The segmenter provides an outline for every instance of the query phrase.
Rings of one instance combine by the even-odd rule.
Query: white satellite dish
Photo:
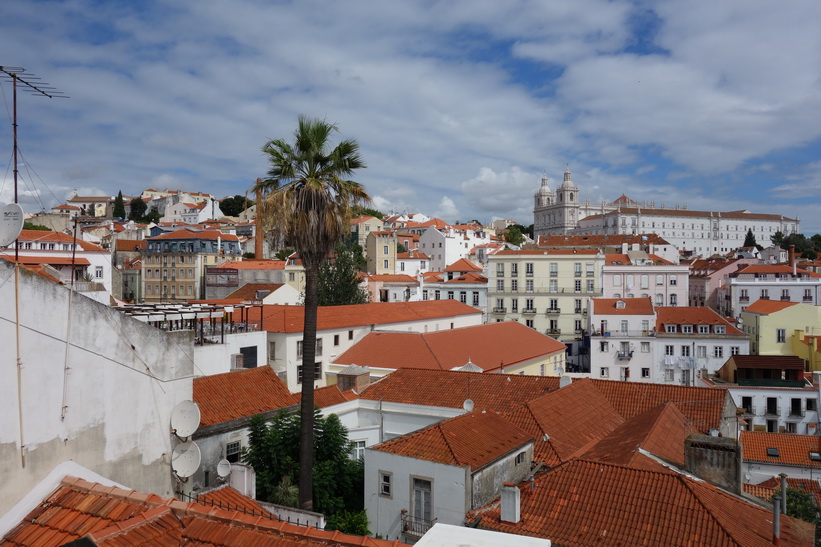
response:
[[[188,437],[194,433],[198,427],[200,422],[200,411],[197,404],[192,401],[182,401],[173,408],[171,415],[171,429],[178,437],[183,438]]]
[[[472,412],[474,408],[474,402],[470,399],[466,399],[463,403],[463,409],[468,412]]]
[[[219,477],[224,479],[230,475],[231,471],[231,463],[227,459],[223,459],[218,462],[217,469],[217,473]]]
[[[16,240],[19,236],[22,230],[24,223],[24,215],[23,210],[17,203],[11,203],[0,209],[0,247],[6,247]]]
[[[171,466],[173,471],[180,477],[184,478],[189,477],[195,473],[199,467],[201,462],[201,452],[197,444],[192,441],[178,444],[173,450],[171,460]]]

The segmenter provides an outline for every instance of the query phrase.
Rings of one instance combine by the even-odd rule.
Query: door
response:
[[[431,482],[427,480],[413,478],[413,516],[428,522],[432,520],[432,497]]]

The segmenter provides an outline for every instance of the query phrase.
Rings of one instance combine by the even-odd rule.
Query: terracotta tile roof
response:
[[[600,252],[596,249],[579,249],[575,248],[571,249],[540,249],[502,250],[494,254],[494,256],[507,256],[512,255],[535,256],[546,256],[559,255],[563,256],[570,255],[596,255]]]
[[[692,307],[684,306],[680,307],[655,307],[657,317],[656,330],[659,333],[666,333],[665,325],[720,325],[725,327],[726,334],[731,335],[742,335],[742,332],[713,310],[707,307]]]
[[[558,545],[584,547],[622,545],[742,545],[752,547],[772,545],[771,509],[759,506],[727,493],[706,482],[675,473],[657,472],[581,460],[575,460],[537,477],[532,490],[527,484],[520,485],[521,499],[521,520],[516,524],[501,522],[499,501],[468,513],[465,520],[472,523],[481,516],[478,527],[509,533],[547,538]],[[781,542],[785,545],[813,545],[814,526],[799,520],[782,516]]]
[[[432,227],[439,229],[446,229],[451,226],[446,222],[439,218],[435,218],[424,222],[407,222],[404,228],[407,229],[417,228]]]
[[[655,254],[649,252],[648,257],[654,264],[659,265],[674,265],[674,263],[659,256]]]
[[[33,265],[27,264],[23,264],[21,261],[21,269],[38,275],[58,284],[64,284],[64,283],[47,272],[44,264]],[[14,264],[14,256],[0,255],[0,259]]]
[[[269,291],[268,295],[283,286],[283,284],[259,283],[249,283],[244,285],[232,293],[226,296],[225,299],[239,299],[244,301],[247,300],[256,300],[256,295],[257,291]]]
[[[706,434],[712,429],[721,429],[722,415],[727,394],[724,390],[718,390],[707,388],[660,384],[585,379],[580,381],[590,381],[604,395],[622,417],[629,419],[663,403],[675,403],[679,409],[699,432]]]
[[[476,314],[482,314],[480,310],[454,300],[400,302],[390,303],[373,303],[353,305],[318,307],[317,327],[318,331],[368,325],[387,325],[400,322],[426,320]],[[304,306],[266,305],[263,310],[265,331],[272,332],[296,333],[303,331],[304,317]],[[260,311],[252,308],[249,312],[251,322],[258,319]]]
[[[641,207],[640,209],[627,207],[621,207],[619,211],[623,214],[636,214],[639,212],[643,215],[679,217],[707,217],[714,216],[718,218],[741,220],[747,220],[794,221],[795,219],[788,218],[777,214],[768,214],[752,213],[744,210],[724,212],[701,211],[682,209],[658,209]],[[617,214],[617,211],[605,213],[605,215]]]
[[[662,245],[670,245],[668,242],[656,234],[641,234],[637,235],[629,234],[614,234],[602,235],[587,234],[583,235],[546,235],[540,236],[537,243],[539,247],[571,247],[594,246],[611,246],[620,245],[623,243],[632,243]]]
[[[418,283],[417,279],[408,275],[402,274],[376,274],[367,276],[369,280],[377,282],[392,282],[409,283],[416,284]]]
[[[612,265],[631,265],[632,262],[628,255],[624,254],[613,254],[605,253],[605,264]]]
[[[75,478],[67,477],[58,488],[2,539],[1,544],[33,546],[57,546],[84,538],[92,544],[103,545],[202,545],[217,546],[260,545],[265,546],[296,545],[375,546],[397,546],[401,543],[344,534],[289,524],[256,510],[252,513],[219,508],[209,503],[185,502],[114,487],[109,487]],[[245,497],[241,506],[248,508],[256,503]],[[239,503],[237,492],[231,499]]]
[[[325,408],[360,398],[351,390],[341,391],[337,385],[330,385],[314,389],[314,405],[320,408]],[[301,392],[293,394],[297,405],[301,402]]]
[[[40,265],[44,264],[51,265],[72,265],[72,260],[71,256],[37,256],[27,255],[23,255],[19,255],[19,263],[26,265]],[[89,260],[84,257],[75,257],[73,261],[74,265],[89,266],[90,264]],[[8,259],[13,262],[15,257],[11,256]]]
[[[115,242],[115,250],[125,252],[138,252],[145,249],[145,244],[144,240],[122,239],[117,239]]]
[[[821,468],[821,461],[811,461],[809,453],[814,452],[821,454],[821,437],[814,435],[804,435],[784,433],[772,433],[752,431],[742,431],[740,437],[740,442],[743,448],[743,458],[745,462],[757,462],[778,465]],[[779,456],[767,456],[767,448],[774,448],[778,450]]]
[[[193,400],[199,405],[201,416],[200,426],[206,426],[255,415],[264,412],[295,405],[297,401],[295,397],[269,366],[259,367],[226,373],[195,378],[193,384]]]
[[[474,272],[470,272],[444,282],[450,284],[456,283],[457,284],[463,283],[478,284],[488,284],[488,278],[480,274]]]
[[[780,479],[777,477],[772,477],[765,481],[756,485],[744,483],[743,486],[744,491],[749,494],[763,499],[768,501],[776,491],[780,492]],[[816,505],[821,506],[821,485],[818,480],[806,479],[800,479],[787,477],[787,487],[791,488],[811,494],[815,499]]]
[[[413,259],[424,260],[429,260],[430,258],[429,256],[423,253],[416,251],[411,251],[406,253],[397,253],[396,259],[409,260]]]
[[[543,461],[552,466],[569,460],[575,457],[624,423],[624,419],[594,384],[588,381],[575,381],[570,385],[529,401],[522,407],[508,414],[509,419],[535,437],[534,456],[537,461]]]
[[[335,364],[354,364],[376,368],[398,369],[403,368],[425,368],[447,370],[462,366],[471,361],[485,371],[497,371],[502,367],[507,367],[567,350],[565,345],[518,322],[509,321],[424,333],[402,332],[371,332],[351,348],[336,359]]]
[[[267,511],[258,501],[244,495],[229,485],[224,485],[196,496],[196,502],[220,506],[227,508],[259,513],[266,513]]]
[[[804,371],[804,364],[801,358],[794,356],[760,355],[735,355],[730,357],[737,368],[783,369],[790,369]]]
[[[467,372],[412,369],[397,370],[375,382],[362,390],[360,397],[367,400],[382,400],[388,402],[452,408],[462,408],[463,402],[470,397],[476,410],[493,410],[499,412],[506,412],[516,409],[524,403],[545,393],[558,389],[559,378],[520,375],[490,374]]]
[[[699,432],[690,425],[687,419],[674,404],[667,403],[653,408],[628,420],[605,437],[583,455],[584,459],[588,460],[659,471],[664,469],[661,465],[640,453],[638,449],[643,449],[659,457],[683,467],[685,462],[684,442],[688,436]]]
[[[442,281],[442,272],[434,272],[430,271],[428,272],[422,272],[422,276],[424,281],[429,282],[438,282]]]
[[[533,437],[503,417],[493,412],[476,411],[440,422],[426,428],[372,447],[372,449],[404,456],[456,466],[469,466],[473,472],[487,465],[506,454],[521,448],[533,440]]]
[[[778,300],[760,299],[747,306],[747,307],[744,311],[761,315],[767,315],[778,312],[798,304],[798,302],[787,302]]]
[[[358,224],[369,221],[370,220],[379,220],[375,217],[368,215],[363,215],[358,217],[357,217],[350,220],[351,225],[352,224]]]
[[[766,274],[778,274],[782,276],[793,277],[793,268],[787,264],[765,265],[748,264],[744,265],[734,272],[728,275],[731,277],[737,277],[743,275]],[[796,276],[805,276],[814,278],[821,277],[821,274],[819,274],[798,268],[796,268]]]
[[[593,313],[597,315],[654,315],[652,300],[648,297],[642,298],[592,298],[593,306]],[[622,305],[617,304],[621,301]]]
[[[482,268],[473,263],[465,258],[462,258],[446,267],[443,271],[446,272],[483,272]]]
[[[285,266],[285,261],[279,260],[243,260],[241,261],[230,261],[224,262],[217,267],[222,268],[227,268],[239,270],[283,270]]]
[[[194,239],[217,240],[218,238],[224,241],[239,241],[237,236],[230,234],[226,234],[216,230],[205,230],[197,232],[183,228],[183,229],[176,230],[164,233],[147,239],[152,241],[163,240]]]

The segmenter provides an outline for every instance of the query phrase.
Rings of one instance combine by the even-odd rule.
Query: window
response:
[[[574,275],[579,278],[582,274],[582,267],[581,263],[574,263]]]
[[[241,448],[241,444],[239,440],[235,442],[231,442],[226,444],[225,456],[228,461],[232,463],[236,463],[240,461]]]
[[[454,291],[448,291],[447,294],[447,299],[449,300],[453,300],[454,298]]]
[[[339,336],[338,334],[335,334],[333,338],[333,344],[334,346],[338,346],[340,341]]]
[[[761,299],[769,299],[768,289],[761,289],[760,296]]]
[[[353,330],[349,330],[348,333],[348,340],[353,340],[353,334],[354,334]]]
[[[809,411],[816,411],[817,409],[817,400],[814,398],[807,398],[806,401],[806,410]]]
[[[511,312],[514,313],[518,313],[518,299],[516,298],[512,298],[511,301]],[[502,306],[497,306],[500,307],[504,307]]]
[[[647,275],[641,275],[640,282],[640,288],[643,289],[648,289],[649,287],[649,276]],[[630,283],[628,283],[629,287]]]
[[[550,299],[549,302],[549,310],[556,311],[554,310],[559,310],[558,303],[558,299]],[[532,298],[531,301],[532,303]]]
[[[439,290],[435,290],[434,293],[434,299],[436,300],[440,300],[441,298],[441,291]]]
[[[777,343],[785,343],[786,337],[786,330],[784,329],[777,329],[776,331],[777,339]]]
[[[459,301],[464,304],[466,304],[467,300],[467,295],[466,291],[460,291],[459,296]]]
[[[525,264],[526,268],[526,276],[533,276],[533,263],[527,263]]]
[[[322,354],[322,350],[323,346],[321,337],[316,340],[316,346],[315,355],[317,356],[321,356]]]
[[[517,455],[515,459],[515,465],[520,465],[525,462],[526,455],[526,451],[523,451],[518,454]]]
[[[600,344],[600,351],[603,352],[608,352],[609,350],[609,345],[607,341],[601,341]]]
[[[622,284],[622,278],[621,274],[615,274],[613,277],[613,286],[621,286]]]
[[[732,346],[730,349],[730,354],[733,355],[739,355],[740,353],[740,347],[738,346]]]
[[[693,331],[693,326],[691,325],[682,325],[682,333],[691,334]]]
[[[681,355],[687,357],[691,356],[690,355],[690,351],[691,349],[689,345],[682,345],[681,348]]]
[[[582,300],[580,299],[574,299],[574,312],[577,313],[582,313]]]
[[[364,453],[366,445],[366,440],[355,440],[352,442],[351,457],[352,459],[361,461],[364,460]]]
[[[665,327],[665,332],[668,333],[676,333],[677,331],[677,326],[673,324],[666,324]]]
[[[574,321],[574,329],[576,333],[581,333],[583,329],[582,326],[582,321],[578,319],[577,319],[575,320]]]
[[[427,289],[424,289],[422,292],[422,299],[426,302],[429,298]]]
[[[534,292],[534,287],[533,280],[527,280],[526,283],[526,292],[530,293]]]
[[[714,357],[719,358],[723,358],[723,347],[721,346],[714,346]]]
[[[665,355],[671,356],[674,355],[674,346],[672,345],[665,345]]]
[[[497,285],[496,290],[499,292],[503,292],[504,290],[504,280],[500,279],[498,280],[497,281]]]
[[[549,292],[554,292],[552,293],[558,292],[558,281],[553,279],[549,280]]]
[[[511,291],[514,292],[518,292],[518,280],[514,279],[511,282]]]
[[[676,307],[677,305],[677,295],[675,294],[670,294],[669,301],[669,305],[672,307]]]
[[[511,263],[511,276],[515,276],[514,277],[518,275],[518,263]]]
[[[388,269],[389,267],[389,261],[390,260],[386,259],[384,260],[383,261],[383,268]]]
[[[289,275],[289,281],[293,282],[294,280],[295,282],[295,274],[294,272],[290,272]]]
[[[392,494],[391,487],[392,473],[381,471],[379,471],[379,495],[383,497],[391,498]]]
[[[531,311],[535,309],[534,306],[534,299],[530,298],[527,298],[525,302],[525,307],[527,311]]]
[[[641,377],[644,378],[649,378],[650,376],[650,369],[648,368],[642,368],[641,371]]]
[[[696,347],[697,353],[697,357],[704,358],[708,357],[707,356],[707,347],[705,346],[698,346]]]
[[[103,277],[103,267],[99,266],[95,267],[95,278],[100,279],[104,278]]]
[[[383,254],[386,255],[389,253],[388,246],[386,245],[384,246],[383,247]]]
[[[574,288],[575,292],[581,292],[581,289],[582,285],[581,280],[576,280],[574,283]]]
[[[671,275],[669,278],[669,284],[672,286],[676,286],[677,284],[677,279],[676,275]]]
[[[558,276],[558,263],[550,263],[549,266],[549,273],[550,277],[554,277]]]
[[[413,478],[412,483],[412,496],[411,505],[414,517],[429,523],[432,519],[432,484],[430,480],[421,479],[417,478]]]
[[[752,414],[753,412],[752,401],[752,397],[750,396],[743,396],[741,406],[744,410],[744,412],[748,414]]]
[[[532,328],[534,328],[534,320],[532,319],[526,319],[525,322],[527,327]]]
[[[663,306],[664,304],[664,295],[659,293],[660,294],[656,294],[655,303],[658,306]]]
[[[641,352],[646,353],[648,353],[650,350],[650,343],[648,342],[641,342],[640,348]]]
[[[605,378],[609,377],[609,368],[607,367],[602,367],[600,370],[600,377]]]
[[[663,286],[664,284],[664,276],[661,274],[657,274],[656,277],[656,286]]]
[[[709,332],[709,325],[699,325],[698,328],[698,333],[701,334],[708,334]]]
[[[593,263],[586,263],[586,276],[589,277],[593,277],[594,275],[594,267]]]
[[[496,272],[497,277],[504,277],[504,263],[497,263]]]
[[[620,323],[620,332],[624,334],[628,333],[628,320],[621,320]]]
[[[472,305],[475,306],[479,306],[479,292],[475,291],[473,292],[472,293]]]
[[[594,281],[592,280],[587,280],[586,287],[587,292],[594,292]]]
[[[322,362],[318,362],[314,364],[314,380],[316,381],[322,378]],[[301,364],[297,366],[297,383],[302,383],[303,371],[303,367]]]
[[[665,372],[665,381],[668,382],[673,382],[674,380],[674,370],[672,369],[666,369]]]

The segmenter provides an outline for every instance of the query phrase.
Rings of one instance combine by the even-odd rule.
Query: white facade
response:
[[[449,265],[463,258],[469,259],[471,251],[475,246],[490,243],[490,239],[484,231],[465,230],[450,228],[441,231],[434,227],[428,227],[421,235],[419,241],[419,251],[430,257],[430,271],[442,271]]]
[[[255,352],[257,360],[256,366],[267,366],[267,333],[263,331],[251,331],[253,332],[232,333],[224,335],[224,343],[208,343],[194,346],[193,352],[195,376],[206,376],[230,372],[235,366],[234,356],[250,351]],[[244,367],[249,368],[247,362]]]
[[[176,442],[170,432],[170,414],[175,404],[192,398],[192,333],[167,333],[147,325],[22,269],[19,276],[19,331],[15,308],[15,277],[13,266],[0,260],[0,347],[5,348],[0,375],[0,464],[4,495],[0,499],[0,514],[5,512],[62,461],[71,460],[130,488],[172,497],[175,485],[170,466],[170,454]],[[15,366],[18,333],[21,369]]]
[[[815,435],[819,432],[818,424],[820,416],[818,411],[819,397],[818,387],[789,387],[745,386],[731,385],[722,388],[727,389],[739,409],[745,410],[742,417],[746,423],[741,429],[754,431],[778,432]],[[713,386],[709,381],[704,385]]]
[[[821,305],[821,276],[815,278],[813,273],[799,271],[795,274],[789,272],[771,273],[746,273],[745,270],[754,270],[756,266],[752,266],[747,269],[731,274],[726,278],[726,284],[717,290],[718,300],[718,310],[720,314],[738,319],[749,304],[760,299],[799,302],[812,305]],[[789,270],[788,266],[783,269]]]
[[[662,306],[687,306],[689,301],[689,266],[674,264],[657,265],[650,262],[630,264],[615,264],[609,261],[602,268],[602,297],[607,298],[617,298],[650,297],[655,305]]]

